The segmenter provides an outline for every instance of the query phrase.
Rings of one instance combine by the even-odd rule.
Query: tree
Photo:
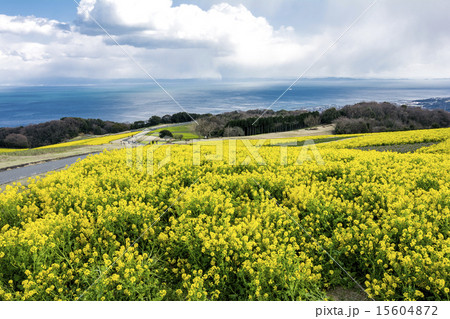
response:
[[[308,127],[312,127],[316,126],[320,124],[320,120],[319,116],[309,115],[304,120],[304,124]]]
[[[171,116],[171,119],[172,123],[179,123],[188,122],[192,121],[191,117],[188,113],[184,112],[179,112],[181,113],[176,113]]]
[[[167,137],[172,138],[173,136],[172,132],[171,132],[168,130],[163,130],[159,132],[159,137],[161,138],[165,138]]]
[[[131,128],[134,129],[144,128],[146,126],[146,122],[144,121],[136,121],[132,124]]]
[[[172,123],[172,116],[170,115],[164,115],[161,120],[161,123],[165,124],[169,124]]]
[[[21,134],[9,134],[5,139],[4,141],[7,146],[13,148],[28,148],[29,146],[28,140],[27,137]]]
[[[224,129],[224,135],[225,137],[229,137],[244,136],[245,134],[244,130],[240,127],[228,127]]]
[[[218,119],[214,116],[211,117],[197,120],[198,124],[195,130],[200,135],[209,138],[211,137],[213,133],[221,128],[221,124],[219,119]]]
[[[122,132],[128,130],[128,126],[126,124],[118,123],[114,123],[111,125],[110,132],[113,133],[117,133]]]
[[[341,118],[336,121],[335,134],[352,134],[365,133],[369,133],[370,131],[369,124],[368,126],[367,122],[362,119],[357,119]]]
[[[151,126],[155,126],[160,124],[162,120],[161,117],[155,115],[151,117],[148,121],[148,125]]]
[[[324,124],[331,124],[332,122],[340,117],[340,113],[339,112],[335,107],[327,109],[321,113],[321,123]]]
[[[173,136],[175,137],[174,138],[181,141],[183,138],[183,134],[177,134]]]

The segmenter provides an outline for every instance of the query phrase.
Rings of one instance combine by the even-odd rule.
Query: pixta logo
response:
[[[298,141],[294,139],[275,140],[270,140],[268,144],[266,140],[260,140],[253,142],[250,140],[218,140],[214,141],[202,140],[196,140],[188,146],[192,148],[192,166],[199,166],[206,162],[225,162],[230,166],[255,164],[260,165],[266,165],[267,161],[261,153],[261,150],[266,147],[275,148],[279,149],[278,155],[276,159],[279,165],[285,166],[289,164],[289,148],[296,158],[290,165],[300,165],[310,161],[314,161],[319,165],[325,164],[323,159],[313,140],[307,140],[300,146]],[[171,144],[166,145],[137,146],[127,146],[126,153],[127,166],[152,175],[162,168],[170,163],[172,159],[172,148],[179,146]],[[239,147],[237,143],[242,143]],[[158,156],[155,154],[159,150]],[[275,159],[271,158],[272,163]]]

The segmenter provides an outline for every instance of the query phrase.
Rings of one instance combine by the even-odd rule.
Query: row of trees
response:
[[[138,121],[134,122],[131,126],[132,129],[138,129],[147,127],[156,126],[162,124],[173,124],[189,122],[196,120],[202,117],[207,117],[212,115],[210,114],[200,114],[192,113],[180,112],[178,113],[165,115],[161,117],[155,115],[151,117],[146,121]]]
[[[117,133],[131,129],[129,124],[119,123],[97,119],[86,119],[67,117],[61,119],[35,125],[31,125],[14,128],[0,128],[0,147],[13,148],[32,148],[49,145],[56,144],[78,136],[81,134],[89,134],[100,135],[110,133]]]
[[[294,130],[303,128],[316,126],[321,123],[321,114],[318,112],[309,112],[300,110],[292,111],[283,110],[279,111],[250,110],[245,112],[241,111],[237,111],[204,117],[197,121],[199,124],[196,128],[197,133],[202,136],[208,137],[218,137],[245,136]],[[336,118],[330,119],[326,121],[330,123]]]
[[[292,130],[319,125],[321,121],[319,112],[309,112],[302,110],[289,111],[283,110],[278,111],[268,110],[250,110],[248,111],[236,111],[203,117],[197,121],[200,124],[196,127],[196,131],[199,135],[207,137],[217,137],[244,136]]]
[[[239,120],[232,120],[227,123],[226,127],[236,127],[241,128],[246,136],[251,135],[263,134],[268,133],[289,131],[304,128],[310,126],[306,123],[319,123],[319,112],[305,112],[297,115],[264,117],[258,118],[250,118]]]
[[[129,130],[164,124],[190,122],[193,118],[200,124],[195,128],[198,134],[205,137],[236,136],[244,136],[287,131],[316,126],[320,124],[327,124],[336,123],[335,134],[342,134],[361,133],[446,127],[450,127],[450,112],[438,109],[431,110],[417,107],[399,106],[389,103],[364,102],[353,105],[346,106],[341,109],[331,108],[320,112],[309,112],[302,110],[290,111],[256,110],[227,112],[218,115],[187,113],[182,112],[161,117],[153,115],[148,121],[137,121],[132,124],[103,121],[99,119],[85,119],[69,117],[36,125],[14,128],[0,128],[0,147],[13,148],[30,148],[56,144],[75,137],[81,134],[89,134],[100,135],[110,133],[117,133]]]
[[[31,125],[14,128],[0,128],[0,147],[9,148],[32,148],[50,145],[60,143],[78,136],[81,134],[88,134],[99,135],[123,132],[131,129],[138,129],[163,124],[167,124],[189,122],[193,119],[198,119],[205,116],[210,116],[211,114],[200,115],[200,114],[180,112],[172,115],[164,115],[163,117],[153,116],[148,121],[137,121],[131,124],[127,123],[120,123],[109,121],[105,121],[98,119],[87,119],[68,117],[35,125]]]
[[[391,103],[363,102],[353,105],[346,106],[341,109],[330,108],[320,112],[309,112],[300,110],[292,111],[274,111],[252,110],[244,112],[237,111],[204,117],[199,120],[199,125],[196,129],[198,134],[206,137],[235,136],[244,136],[287,131],[316,126],[320,124],[336,124],[335,134],[347,134],[403,130],[450,127],[450,113],[439,109],[431,110],[418,107],[398,106]]]
[[[349,106],[346,106],[338,111],[340,116],[336,121],[335,134],[342,134],[380,132],[419,129],[450,127],[450,112],[438,109],[433,110],[417,107],[409,107],[405,105],[399,106],[389,103],[364,102]]]

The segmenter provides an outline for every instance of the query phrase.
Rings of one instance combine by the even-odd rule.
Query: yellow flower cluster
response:
[[[418,152],[423,153],[436,153],[445,154],[449,152],[450,148],[450,137],[444,141],[428,147],[424,147],[424,148],[418,150]]]
[[[129,133],[124,133],[120,134],[110,135],[99,137],[86,139],[63,143],[57,144],[41,147],[39,149],[53,148],[60,147],[77,146],[86,145],[93,146],[107,144],[113,141],[121,139],[132,136],[138,133],[134,132],[127,132]]]
[[[0,154],[3,153],[7,153],[21,151],[24,149],[10,149],[0,148]]]
[[[226,142],[220,159],[214,146],[202,145],[198,165],[193,165],[194,147],[187,145],[162,146],[152,153],[155,167],[170,153],[172,159],[151,174],[140,169],[149,159],[147,153],[130,160],[125,150],[117,150],[90,157],[64,170],[30,182],[28,186],[8,186],[0,195],[0,300],[118,300],[324,300],[332,287],[347,285],[352,282],[321,248],[326,249],[366,290],[376,300],[449,300],[450,250],[449,226],[450,210],[450,161],[448,151],[406,154],[374,152],[331,147],[340,143],[348,145],[352,139],[318,146],[323,162],[307,161],[298,164],[299,147],[280,148],[267,145],[258,148],[259,160],[253,160],[248,145],[249,141]],[[355,138],[359,144],[402,141],[446,141],[449,130],[431,130],[418,132],[367,135]],[[280,153],[285,151],[286,159],[280,164]],[[236,149],[236,158],[227,156]]]
[[[450,139],[450,128],[441,128],[443,129],[423,130],[409,131],[389,132],[377,133],[362,135],[354,135],[354,139],[350,134],[348,139],[334,143],[331,145],[327,144],[327,146],[335,148],[353,148],[371,146],[376,146],[409,144],[433,142],[442,142]]]

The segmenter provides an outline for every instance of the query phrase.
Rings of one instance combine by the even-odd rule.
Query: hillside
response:
[[[227,112],[215,115],[210,114],[178,113],[161,117],[153,116],[146,121],[137,121],[132,124],[128,123],[116,123],[97,119],[65,118],[55,121],[15,128],[0,128],[0,148],[33,148],[62,143],[81,135],[90,134],[101,135],[164,125],[172,125],[171,132],[185,141],[202,137],[226,137],[247,136],[294,131],[307,128],[314,128],[320,125],[336,124],[334,134],[349,134],[407,130],[450,127],[450,112],[439,109],[430,110],[425,108],[406,106],[399,106],[389,103],[363,102],[353,105],[349,105],[339,109],[332,108],[319,112],[311,112],[303,110],[286,111],[256,110]],[[155,136],[161,129],[154,132]]]
[[[449,300],[450,241],[449,234],[450,203],[449,154],[450,128],[419,131],[355,135],[345,139],[313,146],[307,143],[308,137],[294,138],[298,146],[274,146],[270,140],[220,141],[213,147],[206,141],[195,151],[191,145],[160,146],[154,153],[150,147],[135,149],[135,156],[125,150],[117,150],[90,157],[63,171],[53,173],[42,179],[31,180],[28,186],[8,186],[0,195],[0,300],[324,300],[331,297],[334,290],[349,287],[360,291],[364,298],[379,300]],[[370,146],[414,145],[418,143],[431,143],[411,153],[368,151],[357,149]],[[223,158],[213,157],[217,146],[223,147]],[[315,138],[316,142],[331,141],[325,136]],[[163,166],[162,159],[171,156]]]

